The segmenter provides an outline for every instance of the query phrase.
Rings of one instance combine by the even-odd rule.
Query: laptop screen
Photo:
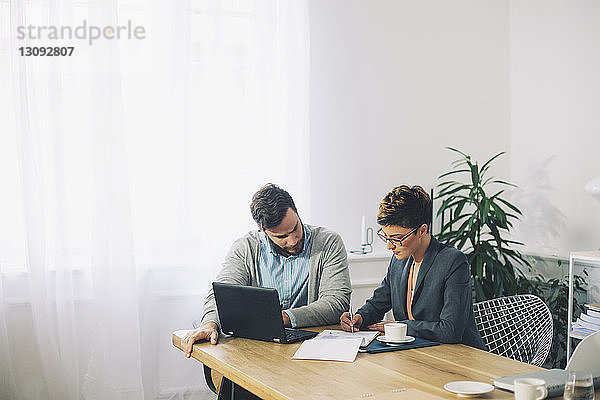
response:
[[[284,343],[289,343],[317,336],[316,332],[285,328],[284,327],[277,289],[228,284],[213,282],[213,289],[222,331],[227,334],[239,337]]]
[[[224,333],[236,336],[269,341],[280,340],[285,337],[283,322],[277,290],[270,288],[262,288],[249,286],[225,284],[214,282],[213,287],[221,328]]]

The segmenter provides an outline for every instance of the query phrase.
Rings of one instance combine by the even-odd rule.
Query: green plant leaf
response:
[[[521,211],[515,206],[513,205],[509,202],[499,197],[496,199],[501,202],[508,207],[517,213],[517,214],[522,215]]]
[[[492,200],[499,196],[500,195],[506,190],[503,189],[499,191],[490,197],[490,200]]]
[[[452,196],[445,198],[439,208],[437,215],[440,216],[444,212],[449,209],[451,209],[451,206],[456,204],[456,203],[461,201],[460,199],[456,201],[456,198]]]
[[[468,159],[470,156],[459,150],[455,148],[450,147],[446,147],[446,149],[447,149],[460,154],[464,157]]]
[[[471,174],[471,180],[473,187],[478,187],[480,182],[479,179],[479,172],[477,164],[473,165],[472,164],[470,170]]]
[[[475,256],[475,267],[476,275],[480,278],[484,277],[483,276],[483,261],[481,256],[477,256],[476,258]]]
[[[488,177],[488,179],[487,177],[483,183],[482,182],[482,187],[486,186],[488,183],[494,179],[494,177]]]
[[[468,169],[463,169],[461,170],[456,170],[445,173],[439,176],[438,175],[438,179],[440,179],[447,176],[454,174],[466,172],[470,172],[470,170]]]
[[[476,298],[476,301],[482,301],[487,299],[487,298],[484,292],[483,287],[480,280],[476,279],[474,281],[474,286]]]
[[[507,228],[507,217],[503,210],[499,207],[492,201],[491,204],[493,211],[497,221],[498,221],[497,226],[498,227],[503,228]]]
[[[464,214],[460,216],[449,221],[444,223],[442,227],[442,232],[447,231],[448,231],[448,233],[452,235],[456,235],[456,231],[454,231],[450,230],[450,229],[452,225],[461,222],[459,221],[465,218],[469,218],[472,214]]]
[[[506,152],[503,151],[499,153],[490,158],[481,168],[482,171],[484,171],[488,169],[490,164],[496,159],[506,153]]]
[[[519,187],[518,186],[512,183],[501,180],[494,180],[493,183],[502,184],[514,187],[515,188]]]
[[[490,203],[489,199],[485,198],[483,201],[483,206],[481,218],[482,224],[486,225],[485,224],[487,223],[488,215],[490,211]]]
[[[455,160],[450,164],[455,168],[458,167],[462,165],[466,165],[467,164],[467,160],[463,158]]]
[[[441,197],[448,196],[453,194],[462,190],[469,189],[469,185],[462,185],[458,186],[452,186],[441,190],[438,196]]]
[[[524,243],[519,241],[509,240],[505,240],[504,242],[508,244],[524,245]]]
[[[463,210],[465,205],[467,204],[466,202],[462,202],[457,205],[454,211],[454,217],[457,218],[457,216],[461,214],[462,210]]]
[[[501,246],[503,242],[503,239],[502,239],[499,231],[496,225],[490,224],[489,222],[488,227],[495,241],[497,246]]]
[[[438,184],[437,186],[438,188],[442,188],[449,185],[451,186],[456,185],[461,185],[462,183],[457,181],[449,180],[451,181],[446,181]]]

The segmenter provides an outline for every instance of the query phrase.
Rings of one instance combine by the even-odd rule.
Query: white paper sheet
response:
[[[362,338],[361,347],[365,346],[373,340],[379,333],[378,331],[359,331],[353,332],[355,333],[339,330],[324,330],[314,339],[347,339]]]
[[[291,359],[321,360],[334,361],[353,362],[355,359],[362,341],[362,338],[327,340],[314,338],[309,340],[304,341]]]

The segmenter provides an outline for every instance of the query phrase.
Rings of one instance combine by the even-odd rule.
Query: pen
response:
[[[352,323],[353,316],[352,307],[350,303],[349,310],[349,314],[350,320]],[[351,333],[354,333],[354,328],[352,324],[351,325]]]

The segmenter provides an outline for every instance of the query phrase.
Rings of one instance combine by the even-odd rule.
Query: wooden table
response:
[[[451,381],[470,380],[492,383],[493,378],[536,371],[541,368],[459,344],[443,344],[431,347],[375,354],[359,353],[354,363],[301,360],[290,359],[301,344],[279,344],[231,337],[219,339],[219,344],[201,343],[194,345],[192,357],[263,399],[305,399],[312,398],[335,399],[358,399],[362,395],[371,399],[388,398],[386,394],[396,390],[414,389],[443,398],[454,399],[458,397],[443,388],[444,384]],[[513,393],[497,389],[482,397],[486,399],[514,399]],[[180,338],[173,334],[173,345],[181,349]],[[335,327],[310,328],[311,330],[340,329]]]

